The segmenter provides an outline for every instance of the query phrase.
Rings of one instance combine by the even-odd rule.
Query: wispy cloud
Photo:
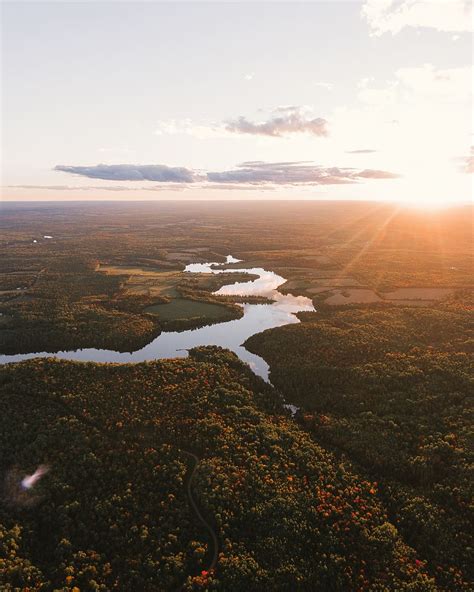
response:
[[[277,110],[280,114],[263,121],[253,122],[243,116],[230,120],[225,123],[225,129],[232,133],[258,135],[274,137],[283,137],[287,135],[298,134],[304,133],[316,136],[328,136],[328,122],[324,119],[320,117],[310,119],[305,114],[302,108],[295,106],[279,107]]]
[[[372,86],[373,79],[365,78],[358,82],[358,99],[363,103],[374,106],[390,106],[398,108],[403,104],[422,105],[425,112],[435,104],[441,104],[470,102],[472,98],[472,84],[473,70],[472,66],[467,66],[445,69],[438,69],[430,63],[419,66],[400,68],[395,72],[395,76],[382,87]]]
[[[389,32],[395,35],[406,27],[425,28],[431,28],[439,31],[454,32],[468,32],[473,30],[472,7],[471,0],[366,0],[362,8],[362,15],[366,19],[373,35],[380,35]]]
[[[470,174],[474,174],[474,146],[471,146],[470,152],[469,156],[463,159],[464,163],[463,168],[462,170],[466,173]]]
[[[95,179],[113,180],[120,181],[133,181],[142,180],[159,182],[178,183],[188,183],[193,182],[199,179],[199,174],[189,169],[182,167],[171,167],[164,165],[144,165],[122,164],[113,165],[99,164],[92,166],[79,166],[57,165],[54,170],[73,174]]]
[[[329,91],[333,90],[334,86],[334,84],[329,82],[322,81],[318,81],[314,83],[314,86],[321,88],[322,88]]]
[[[238,184],[230,183],[207,183],[205,186],[206,189],[216,190],[233,191],[257,191],[273,191],[277,188],[273,185],[261,185],[237,183]]]
[[[355,173],[355,178],[360,179],[364,178],[371,179],[391,179],[398,178],[399,175],[386,171],[374,169],[365,169]]]
[[[345,152],[348,154],[368,154],[377,152],[376,150],[372,149],[357,149],[355,150],[351,150]]]
[[[182,134],[192,136],[201,139],[218,138],[229,137],[229,132],[225,130],[224,126],[220,123],[212,122],[196,122],[188,118],[179,120],[175,119],[161,120],[157,122],[157,126],[154,133],[159,136],[168,135],[177,135]]]
[[[399,176],[391,172],[373,169],[362,169],[331,167],[325,167],[306,161],[267,162],[259,161],[244,162],[229,170],[201,172],[182,167],[168,167],[164,165],[99,165],[86,167],[82,166],[56,166],[55,170],[94,179],[133,181],[149,180],[162,182],[164,184],[140,188],[146,190],[159,190],[164,185],[168,188],[182,185],[187,187],[198,186],[205,188],[215,188],[218,183],[223,190],[230,185],[238,185],[245,188],[252,186],[333,185],[355,183],[368,179],[393,179]],[[122,191],[132,189],[132,187],[113,186],[92,188],[93,189],[107,189],[111,191]],[[49,188],[68,189],[68,186],[50,186]],[[138,171],[141,175],[135,175],[133,171]],[[74,189],[86,189],[78,187]]]
[[[34,189],[60,191],[108,191],[112,192],[133,191],[167,191],[165,190],[180,191],[186,189],[190,186],[186,184],[177,184],[163,183],[159,185],[149,186],[134,187],[122,185],[108,186],[104,185],[98,186],[81,186],[59,185],[9,185],[6,187],[17,189]]]
[[[269,163],[260,161],[243,162],[232,170],[217,172],[208,172],[207,177],[210,182],[233,183],[243,183],[259,185],[265,184],[282,185],[330,185],[355,183],[363,179],[382,179],[395,178],[399,176],[391,172],[367,169],[359,170],[350,168],[324,167],[302,161]]]
[[[310,116],[311,108],[307,106],[291,105],[284,105],[274,108],[266,118],[260,121],[252,121],[244,116],[222,122],[208,121],[194,121],[188,118],[179,120],[175,119],[161,120],[157,122],[155,134],[160,136],[185,134],[202,139],[231,137],[237,135],[256,135],[277,138],[298,134],[307,134],[317,136],[328,136],[328,122],[320,117],[314,118]],[[248,74],[245,78],[250,81],[254,74]]]

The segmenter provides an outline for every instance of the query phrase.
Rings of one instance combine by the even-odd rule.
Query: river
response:
[[[144,347],[133,352],[126,353],[103,349],[87,348],[70,351],[45,352],[11,355],[0,355],[0,363],[10,363],[40,357],[53,357],[70,360],[121,363],[134,363],[164,358],[185,357],[189,349],[200,346],[212,345],[224,347],[235,352],[240,359],[249,364],[255,373],[268,382],[269,369],[268,364],[260,357],[246,350],[242,344],[251,336],[271,328],[300,322],[294,313],[314,310],[311,299],[302,296],[284,295],[277,290],[286,281],[283,277],[262,268],[222,268],[228,264],[236,264],[242,262],[229,255],[225,263],[195,263],[187,265],[184,271],[188,273],[246,273],[259,276],[258,278],[247,282],[236,282],[222,287],[214,294],[219,295],[250,296],[262,296],[271,299],[272,303],[252,304],[241,304],[244,313],[241,318],[195,329],[178,332],[164,332]]]

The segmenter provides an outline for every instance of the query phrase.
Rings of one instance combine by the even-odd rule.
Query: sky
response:
[[[85,1],[22,2],[1,2],[2,49],[1,104],[2,198],[6,200],[191,199],[368,199],[393,200],[415,205],[442,205],[472,200],[473,134],[472,6],[470,0],[377,0],[309,2],[185,2]]]

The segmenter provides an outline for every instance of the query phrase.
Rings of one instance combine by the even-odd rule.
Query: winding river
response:
[[[40,357],[53,357],[70,360],[121,363],[131,363],[147,361],[163,358],[186,357],[189,349],[199,346],[214,345],[223,347],[235,352],[240,359],[249,364],[255,373],[268,382],[269,367],[262,358],[246,350],[242,344],[251,336],[264,330],[288,324],[300,322],[294,313],[314,310],[311,299],[305,297],[281,294],[277,289],[287,280],[273,272],[260,268],[223,268],[224,265],[242,262],[229,255],[225,263],[207,262],[188,264],[183,271],[191,273],[246,273],[259,276],[258,278],[247,282],[238,282],[223,286],[213,294],[219,295],[252,296],[262,296],[271,299],[272,303],[256,304],[242,304],[244,314],[241,318],[195,329],[178,332],[164,332],[143,348],[129,353],[124,353],[111,350],[88,348],[71,351],[46,352],[12,355],[0,355],[0,363],[10,363]]]

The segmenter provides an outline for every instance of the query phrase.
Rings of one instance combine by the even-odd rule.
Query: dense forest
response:
[[[298,419],[316,440],[356,462],[379,483],[381,495],[395,524],[404,537],[432,565],[449,589],[457,589],[460,580],[468,576],[474,564],[472,541],[473,459],[472,436],[474,379],[472,311],[452,302],[438,308],[366,307],[348,307],[301,314],[302,324],[269,331],[253,336],[247,344],[251,350],[264,356],[271,364],[271,380],[291,402],[301,407]]]
[[[429,574],[426,559],[407,544],[389,518],[376,483],[356,475],[349,465],[320,447],[286,415],[279,400],[267,385],[254,377],[232,354],[210,348],[197,349],[189,359],[133,365],[101,365],[39,360],[1,368],[1,469],[8,472],[1,509],[3,559],[0,563],[4,589],[57,590],[156,590],[160,589],[273,590],[437,590],[433,573]],[[197,503],[218,538],[218,561],[215,569],[209,569],[212,541],[192,511],[186,495],[191,453],[199,459],[192,486]],[[42,464],[51,468],[32,492],[20,491],[17,479]]]

